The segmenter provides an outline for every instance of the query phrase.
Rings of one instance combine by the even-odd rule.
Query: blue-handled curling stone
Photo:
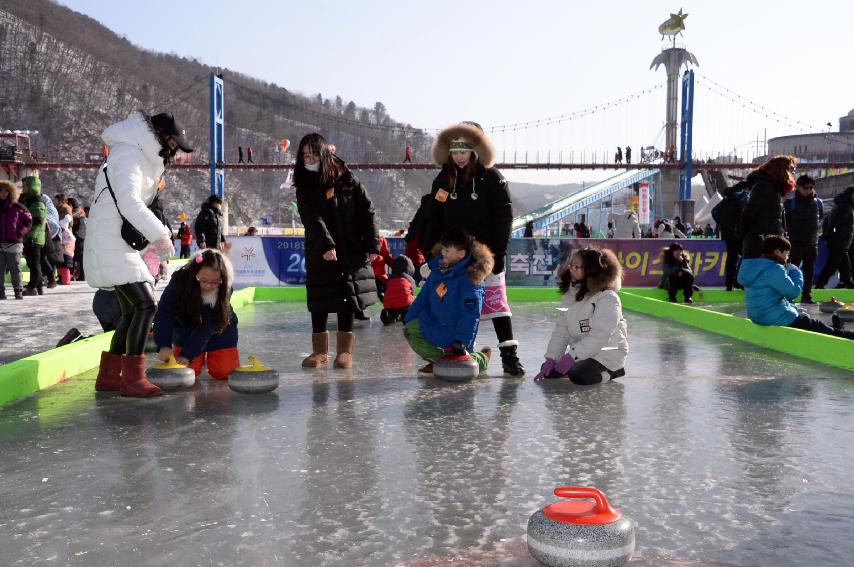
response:
[[[149,381],[164,390],[172,390],[183,388],[191,387],[195,384],[196,378],[194,370],[190,367],[178,364],[173,356],[170,356],[168,362],[155,365],[146,370],[146,375]]]
[[[625,564],[630,559],[635,547],[635,523],[612,507],[602,492],[592,487],[558,487],[554,492],[558,497],[575,499],[551,504],[533,514],[528,523],[527,534],[528,550],[535,559],[550,567],[617,567]],[[576,499],[593,499],[593,501]]]
[[[449,382],[467,382],[478,376],[479,372],[478,364],[469,354],[460,356],[446,355],[434,362],[433,374],[438,379]]]
[[[228,381],[228,385],[232,390],[242,393],[263,393],[275,390],[279,384],[279,376],[278,371],[265,366],[254,356],[249,356],[250,365],[237,367],[229,376]]]

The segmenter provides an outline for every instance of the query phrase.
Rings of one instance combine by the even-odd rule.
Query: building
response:
[[[833,162],[848,161],[854,161],[854,108],[845,116],[839,118],[839,132],[829,132],[791,135],[772,138],[768,141],[768,155],[793,155],[802,160],[813,161],[829,161]]]

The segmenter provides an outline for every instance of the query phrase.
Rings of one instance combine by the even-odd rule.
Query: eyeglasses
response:
[[[788,171],[793,172],[797,171],[796,170],[796,167],[792,165],[791,164],[788,168]]]
[[[197,274],[196,278],[198,282],[202,285],[213,287],[217,287],[221,285],[222,284],[222,280],[213,281],[205,280],[201,279]]]

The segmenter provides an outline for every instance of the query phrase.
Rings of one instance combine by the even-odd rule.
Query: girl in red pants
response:
[[[204,364],[212,378],[224,381],[239,364],[237,318],[230,305],[233,276],[233,268],[227,257],[217,250],[207,249],[194,257],[182,268],[175,272],[160,299],[154,321],[154,337],[158,350],[158,357],[165,362],[172,354],[180,364],[191,366],[198,377]]]

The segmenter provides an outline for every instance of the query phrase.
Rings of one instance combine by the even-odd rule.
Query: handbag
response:
[[[149,241],[144,237],[142,233],[135,228],[133,224],[128,221],[122,214],[118,206],[117,200],[111,186],[107,172],[106,163],[103,168],[108,189],[115,204],[120,217],[122,219],[121,236],[124,241],[135,250],[140,251],[144,249],[149,245]],[[150,205],[147,207],[150,209]]]

